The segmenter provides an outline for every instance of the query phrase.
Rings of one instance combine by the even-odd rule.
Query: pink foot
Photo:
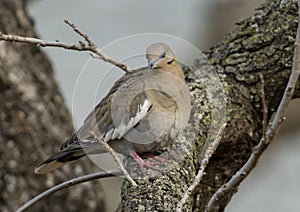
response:
[[[163,163],[170,163],[171,161],[163,157],[155,155],[150,153],[145,153],[147,154],[142,154],[141,156],[142,158],[146,158],[150,160],[156,162],[154,161],[158,162],[156,161]]]
[[[158,168],[154,166],[157,164],[150,161],[144,161],[137,153],[132,151],[130,154],[133,159],[139,164],[140,168],[144,175],[145,175],[145,172],[144,167],[147,167],[151,169],[156,170],[156,171],[160,172],[162,171]]]

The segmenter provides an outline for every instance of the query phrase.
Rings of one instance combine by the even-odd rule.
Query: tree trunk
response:
[[[259,74],[262,74],[265,81],[265,93],[270,117],[276,110],[279,104],[291,71],[295,38],[298,21],[298,9],[296,1],[268,0],[253,16],[237,24],[236,29],[226,36],[220,44],[210,49],[206,54],[210,62],[216,70],[226,93],[226,120],[228,124],[221,142],[208,165],[205,176],[198,189],[194,192],[193,197],[183,210],[203,211],[211,197],[218,188],[230,179],[233,174],[245,163],[251,153],[253,148],[259,141],[262,135],[262,127],[261,86]],[[215,102],[209,102],[203,86],[196,75],[201,75],[202,80],[207,83],[210,79],[204,74],[209,72],[211,67],[203,62],[203,59],[196,59],[194,67],[185,75],[196,103],[193,108],[199,108],[193,112],[194,119],[201,117],[199,130],[194,148],[185,148],[187,153],[185,159],[177,166],[167,171],[167,174],[137,181],[138,187],[133,189],[129,183],[125,181],[122,188],[122,202],[119,208],[120,211],[174,211],[178,202],[197,172],[204,144],[207,140],[209,128],[217,118],[212,119],[213,115],[221,117],[217,111],[218,107],[213,106],[219,104],[218,92],[215,92]],[[185,145],[194,138],[193,129],[188,128],[184,136],[177,140],[177,145]],[[223,211],[236,190],[224,198],[216,211]],[[294,98],[300,97],[300,87],[298,82]]]
[[[30,44],[9,43],[1,41],[0,46],[0,149],[0,194],[0,211],[12,211],[36,195],[59,182],[78,175],[91,171],[91,163],[77,163],[76,166],[66,167],[64,174],[58,171],[47,175],[34,175],[34,168],[48,156],[57,151],[57,147],[73,132],[72,120],[56,82],[51,64],[45,54],[38,48]],[[94,182],[93,186],[89,184],[82,185],[65,191],[59,192],[36,205],[33,209],[37,211],[46,211],[50,209],[54,211],[62,210],[73,211],[83,210],[88,211],[95,210],[104,211],[104,203],[100,185]],[[17,34],[25,36],[37,37],[30,18],[25,10],[22,0],[0,0],[0,32],[8,34]]]

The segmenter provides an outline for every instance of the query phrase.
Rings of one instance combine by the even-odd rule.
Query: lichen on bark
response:
[[[228,124],[221,142],[209,163],[204,177],[199,187],[194,193],[190,204],[184,210],[203,211],[213,193],[233,175],[245,162],[260,139],[262,134],[262,112],[260,92],[261,88],[259,74],[262,74],[265,81],[265,91],[269,112],[269,118],[277,108],[280,101],[291,70],[296,28],[298,23],[297,2],[291,1],[269,0],[257,10],[253,16],[238,23],[235,29],[225,37],[221,43],[211,48],[206,54],[218,74],[226,95],[226,120]],[[144,209],[161,210],[174,210],[182,194],[196,174],[202,150],[205,146],[204,142],[208,142],[207,137],[208,128],[212,123],[211,117],[212,113],[204,87],[196,79],[188,79],[188,83],[191,91],[191,95],[195,95],[197,111],[192,115],[202,119],[199,123],[199,133],[192,151],[193,157],[188,157],[176,168],[182,172],[169,171],[173,173],[164,182],[168,189],[164,194],[167,201],[174,201],[165,205],[169,207],[156,206],[157,198],[154,193],[161,184],[157,183],[160,179],[143,181],[143,193],[138,189],[131,189],[125,181],[122,191],[122,211],[129,211],[133,209],[137,211],[147,211]],[[224,199],[219,207],[219,211],[223,211],[233,195],[235,190]],[[198,71],[203,68],[203,64],[196,59],[193,71]],[[295,92],[294,98],[299,97],[299,82]],[[130,204],[133,197],[140,202],[134,204]],[[182,189],[174,189],[174,183]],[[145,197],[144,194],[148,192],[153,195]],[[129,190],[130,188],[130,196],[124,195]],[[179,199],[170,197],[175,194]],[[196,168],[189,169],[191,165]],[[187,78],[190,73],[187,71]]]

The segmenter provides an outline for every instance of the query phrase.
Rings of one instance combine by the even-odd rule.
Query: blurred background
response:
[[[179,1],[167,0],[137,1],[129,0],[101,1],[89,0],[85,1],[75,0],[71,1],[63,0],[31,0],[28,4],[28,9],[34,21],[36,29],[42,38],[46,40],[58,40],[68,43],[76,43],[80,39],[62,20],[67,19],[73,22],[84,32],[101,48],[118,39],[140,33],[164,33],[179,37],[189,42],[204,51],[220,41],[234,27],[234,23],[253,14],[255,8],[261,4],[263,0],[201,0]],[[251,211],[300,211],[300,156],[299,152],[300,148],[300,121],[300,101],[294,101],[290,106],[288,115],[280,134],[264,155],[257,167],[253,172],[243,183],[226,210],[227,212]],[[76,109],[74,109],[74,97],[80,74],[84,66],[90,57],[89,53],[62,50],[64,49],[45,48],[53,63],[56,74],[70,111],[74,111],[73,116],[75,128],[81,125],[84,119],[92,109],[95,95],[89,93],[90,85],[95,84],[105,76],[105,82],[100,90],[97,98],[101,99],[113,83],[122,73],[121,71],[110,74],[101,69],[101,65],[91,65],[90,69],[94,70],[84,78],[87,86],[80,89],[80,99],[76,101]],[[106,193],[106,199],[108,211],[116,209],[119,199],[121,179],[114,178],[101,180]],[[109,56],[116,57],[113,53]]]

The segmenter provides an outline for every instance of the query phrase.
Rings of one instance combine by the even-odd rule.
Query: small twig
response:
[[[293,95],[295,87],[298,81],[300,73],[300,10],[300,0],[298,0],[298,25],[295,46],[293,60],[293,65],[289,80],[285,90],[281,101],[270,127],[262,137],[259,143],[255,148],[253,152],[248,160],[240,170],[225,184],[217,190],[210,200],[206,208],[205,212],[219,211],[220,204],[224,197],[229,193],[237,189],[240,184],[249,174],[253,170],[262,154],[277,134],[280,126],[285,118],[286,111],[289,103]],[[265,106],[262,100],[262,106],[265,111]],[[264,111],[264,117],[266,115]]]
[[[102,178],[104,178],[116,176],[122,176],[123,174],[119,169],[115,169],[113,170],[103,171],[82,176],[70,180],[57,185],[49,189],[38,195],[26,203],[18,209],[17,208],[17,212],[21,212],[26,210],[30,208],[37,203],[46,197],[58,191],[72,186],[78,184],[97,179]]]
[[[116,153],[107,143],[103,141],[92,131],[90,131],[90,132],[99,143],[103,145],[106,149],[112,156],[116,162],[117,162],[120,167],[121,170],[126,178],[130,181],[132,185],[136,187],[137,185],[136,183],[131,177],[127,171],[124,167],[123,164],[120,159]]]
[[[209,161],[209,160],[215,151],[220,142],[224,132],[227,123],[226,123],[222,125],[217,134],[216,137],[213,142],[211,142],[205,150],[203,159],[202,159],[198,173],[195,178],[194,181],[189,187],[184,194],[182,198],[177,205],[176,212],[181,212],[183,206],[196,188],[199,184],[202,178],[205,173],[204,171]]]
[[[29,43],[34,44],[38,46],[45,47],[56,47],[63,48],[68,50],[83,51],[88,51],[93,53],[97,55],[99,59],[112,64],[122,69],[123,71],[128,72],[132,71],[129,66],[114,59],[103,53],[90,39],[87,35],[79,30],[75,25],[76,24],[71,23],[67,20],[65,20],[65,23],[69,25],[72,29],[82,37],[84,38],[87,43],[85,43],[81,41],[79,41],[79,45],[73,44],[67,44],[59,42],[58,40],[54,41],[46,41],[41,39],[29,37],[25,37],[16,35],[10,35],[4,34],[0,32],[0,40],[14,42]]]
[[[264,75],[260,74],[259,75],[261,82],[261,98],[263,113],[263,120],[262,124],[263,128],[263,136],[265,140],[266,137],[267,124],[268,114],[268,108],[266,103],[264,87],[265,87],[265,82],[263,78],[263,76]]]
[[[76,25],[72,23],[68,20],[64,20],[64,22],[68,25],[77,33],[85,39],[85,40],[88,44],[88,45],[92,47],[93,46],[97,46],[89,39],[88,35],[87,35],[79,30]]]

